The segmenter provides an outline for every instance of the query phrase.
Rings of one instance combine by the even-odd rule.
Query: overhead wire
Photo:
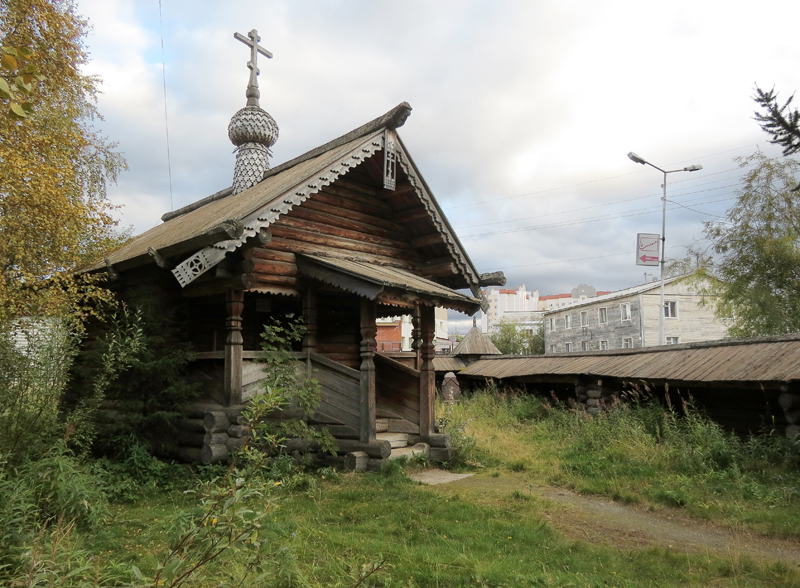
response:
[[[609,213],[609,214],[572,220],[529,227],[520,227],[496,231],[463,235],[460,238],[465,239],[514,233],[576,225],[630,217],[656,213],[661,211],[661,206],[651,207],[636,209],[622,213]],[[737,196],[730,196],[720,199],[703,202],[690,202],[696,205],[707,204],[711,204],[734,199]],[[668,203],[675,204],[684,208],[689,208],[676,202],[668,200]],[[713,191],[709,189],[696,192],[700,192]]]
[[[556,260],[512,266],[494,267],[488,271],[497,271],[515,269],[538,266],[565,263],[606,258],[632,255],[630,250],[628,251],[615,253],[596,256],[575,258],[573,259]],[[668,249],[675,249],[688,247],[687,243],[682,245],[673,245],[666,248]],[[700,239],[695,242],[700,243],[709,240],[707,239]]]
[[[511,196],[507,196],[468,203],[459,204],[446,207],[449,210],[490,203],[504,201],[529,196],[553,192],[576,187],[643,173],[643,169],[638,171],[601,178],[558,187],[529,192]],[[724,154],[743,150],[748,147],[754,147],[759,148],[763,143],[749,144],[738,148],[718,152],[698,157],[692,158],[693,161]],[[692,181],[689,179],[684,180],[677,180],[672,183],[680,183],[686,181]],[[713,174],[704,174],[705,177],[724,172],[716,172]],[[669,165],[678,165],[686,161],[682,161]]]
[[[482,223],[471,225],[456,225],[456,229],[460,230],[470,228],[488,226],[538,218],[546,216],[552,216],[560,214],[567,214],[587,210],[620,204],[650,198],[661,197],[661,192],[603,203],[580,208],[574,208],[567,210],[550,212],[530,217],[520,218],[516,218],[488,223]],[[690,178],[674,181],[669,185],[674,186],[681,183],[691,181],[695,182],[699,179],[703,179],[718,175],[735,171],[740,171],[758,164],[756,163],[745,166],[739,166],[715,172],[703,174],[700,178]],[[674,190],[670,193],[672,197],[681,196],[685,196],[701,192],[696,190],[688,192],[682,191],[687,188],[678,188],[677,195]],[[718,186],[709,190],[724,189],[741,185],[740,182],[736,184],[730,184],[723,186]],[[715,183],[720,180],[715,180],[699,183],[694,183],[692,187],[702,186]],[[563,189],[561,188],[556,188],[552,190]]]

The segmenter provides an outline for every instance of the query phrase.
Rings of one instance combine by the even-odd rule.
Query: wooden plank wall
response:
[[[356,370],[341,365],[319,354],[311,354],[312,376],[319,381],[321,388],[321,403],[310,422],[315,423],[343,425],[351,430],[357,436],[360,426],[360,372]]]
[[[376,369],[376,402],[377,408],[376,413],[379,418],[402,419],[416,426],[419,434],[420,412],[419,392],[420,386],[420,376],[418,371],[382,354],[378,353],[375,357]]]

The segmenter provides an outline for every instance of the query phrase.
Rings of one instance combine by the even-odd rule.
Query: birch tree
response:
[[[111,144],[94,129],[93,121],[97,120],[96,99],[99,80],[82,72],[88,56],[84,46],[88,23],[77,15],[72,0],[4,0],[0,5],[0,117],[0,322],[12,316],[48,313],[86,293],[87,286],[80,287],[63,277],[113,240],[112,208],[106,196],[107,183],[114,180],[125,162]],[[43,288],[60,274],[61,286]]]

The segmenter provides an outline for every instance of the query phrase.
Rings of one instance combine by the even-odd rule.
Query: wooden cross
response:
[[[261,39],[256,30],[254,29],[249,32],[247,37],[239,33],[234,33],[234,38],[249,46],[251,50],[251,57],[247,65],[250,70],[250,78],[247,91],[248,105],[258,105],[258,99],[260,95],[258,88],[257,77],[260,72],[257,66],[257,56],[259,52],[267,58],[272,58],[273,54],[258,44]]]

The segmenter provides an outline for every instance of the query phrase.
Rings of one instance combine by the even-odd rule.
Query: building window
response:
[[[581,347],[582,351],[588,351],[589,344],[587,341],[583,341],[582,343],[581,341]]]
[[[580,326],[583,327],[587,327],[589,322],[588,319],[588,311],[581,311],[580,316]]]
[[[572,315],[568,314],[566,315],[565,316],[565,328],[567,329],[571,329],[571,316]]]
[[[631,321],[631,303],[621,303],[620,306],[621,321]]]
[[[554,332],[555,331],[556,319],[552,317],[551,317],[548,319],[549,323],[549,330],[550,332]]]
[[[627,337],[622,339],[622,347],[625,348],[633,348],[633,339],[629,337]]]
[[[565,344],[565,352],[569,353],[570,352],[572,351],[572,343],[568,342],[566,343]]]
[[[551,344],[549,348],[549,352],[551,353],[555,353],[555,345]]]
[[[665,338],[666,340],[666,344],[669,345],[673,345],[680,344],[680,337],[674,336],[669,336]]]
[[[664,314],[665,318],[678,318],[678,306],[677,301],[665,301],[664,306]]]
[[[607,350],[608,348],[608,341],[606,340],[602,340],[598,343],[600,343],[600,350]]]
[[[607,309],[606,307],[602,307],[598,309],[598,322],[602,325],[607,324]]]

